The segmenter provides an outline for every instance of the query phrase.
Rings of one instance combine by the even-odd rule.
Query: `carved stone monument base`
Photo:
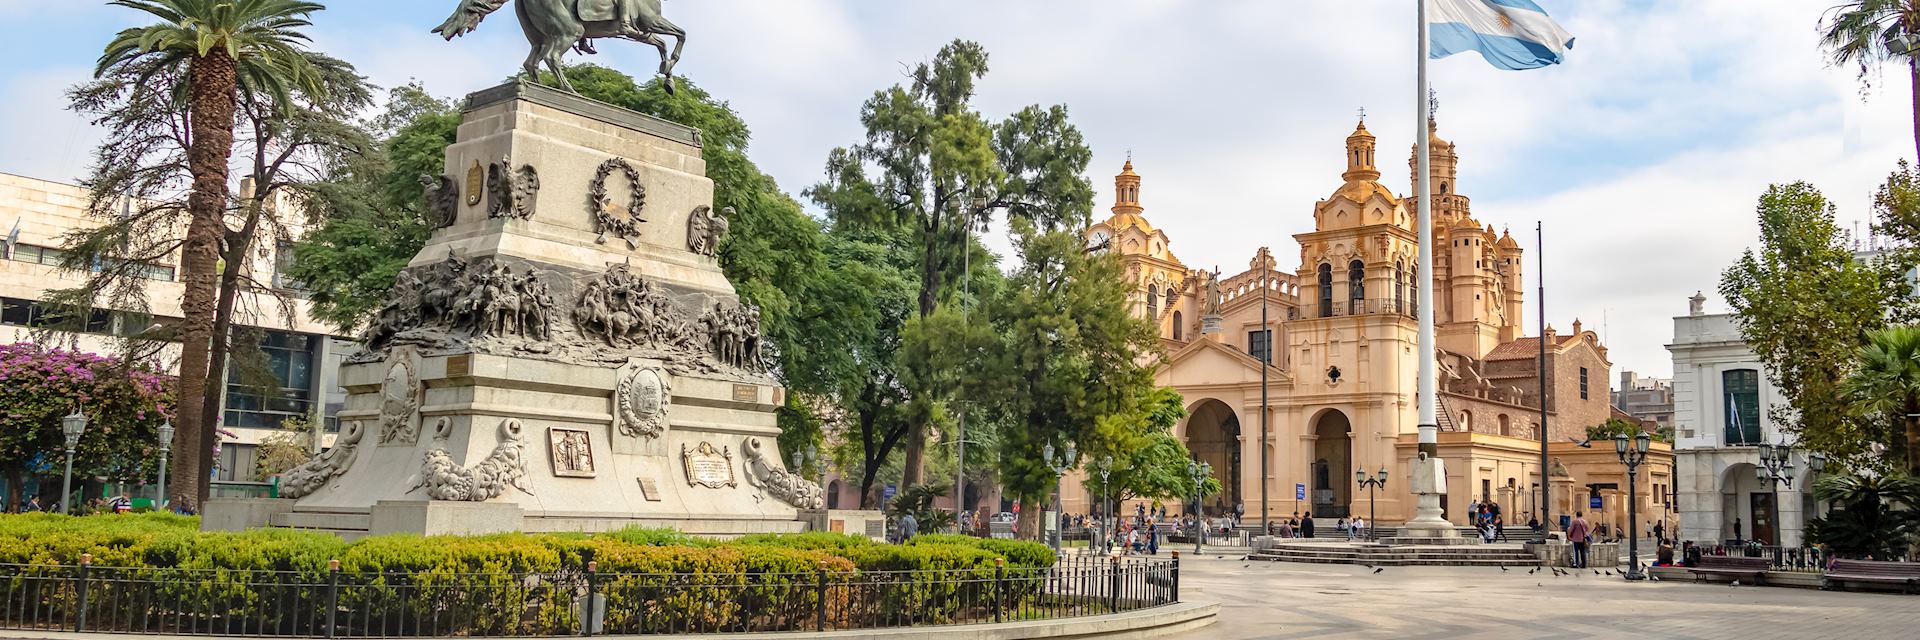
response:
[[[1417,499],[1414,517],[1400,528],[1399,536],[1432,539],[1457,537],[1458,533],[1455,525],[1445,519],[1440,497],[1446,493],[1446,473],[1443,460],[1420,453],[1411,461],[1410,486]]]
[[[775,413],[785,393],[767,373],[774,349],[759,335],[759,311],[741,302],[712,254],[728,224],[715,212],[697,130],[535,85],[513,83],[469,95],[457,141],[446,150],[446,176],[428,176],[430,219],[441,225],[402,274],[367,334],[367,350],[348,359],[339,376],[349,398],[338,415],[351,445],[288,474],[300,482],[293,511],[271,517],[275,525],[353,534],[597,531],[632,525],[669,526],[709,536],[801,530],[798,509],[822,506],[820,487],[787,471],[778,452]]]

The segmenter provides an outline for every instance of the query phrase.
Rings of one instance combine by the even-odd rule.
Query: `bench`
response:
[[[1920,584],[1920,563],[1834,559],[1822,578],[1822,589],[1844,588],[1845,582],[1888,584],[1901,585],[1903,594],[1911,594],[1915,586]]]
[[[1767,558],[1760,558],[1736,556],[1702,556],[1697,565],[1688,569],[1699,582],[1705,575],[1728,576],[1735,578],[1749,575],[1755,584],[1760,583],[1763,575],[1771,568],[1771,561]]]

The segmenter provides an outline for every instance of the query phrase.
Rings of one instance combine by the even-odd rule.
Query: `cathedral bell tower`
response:
[[[1341,177],[1348,182],[1368,182],[1377,181],[1381,176],[1375,164],[1375,153],[1376,139],[1366,128],[1362,119],[1356,129],[1347,139],[1347,169]]]

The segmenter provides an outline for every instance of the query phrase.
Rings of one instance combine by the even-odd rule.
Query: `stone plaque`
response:
[[[449,357],[446,361],[446,375],[450,377],[461,376],[466,376],[471,374],[472,357],[471,354],[463,354]]]
[[[467,171],[465,183],[466,205],[471,207],[479,204],[482,200],[485,174],[479,162],[475,160],[473,166]]]
[[[733,400],[737,402],[756,403],[759,399],[759,389],[757,385],[741,384],[734,384],[732,394]]]
[[[637,481],[643,493],[645,500],[657,502],[663,500],[657,482],[654,478],[638,478]]]
[[[871,538],[881,539],[885,537],[885,521],[880,519],[869,519],[865,521],[865,535]]]
[[[714,489],[737,486],[732,461],[732,455],[729,447],[715,448],[711,443],[703,441],[696,448],[682,443],[682,456],[689,486],[703,486]]]
[[[670,385],[662,372],[656,369],[645,369],[633,368],[619,380],[616,391],[617,417],[617,431],[621,436],[657,438],[663,434],[667,426],[667,414],[670,408]]]
[[[549,428],[550,457],[554,475],[561,477],[594,477],[595,473],[590,434],[587,430],[561,428]]]
[[[845,519],[831,519],[829,529],[833,533],[845,533]]]

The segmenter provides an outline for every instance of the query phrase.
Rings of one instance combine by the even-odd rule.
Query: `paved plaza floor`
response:
[[[1841,592],[1672,581],[1627,583],[1618,577],[1585,573],[1556,577],[1544,570],[1530,576],[1525,569],[1433,567],[1389,567],[1378,573],[1360,566],[1251,562],[1209,553],[1200,558],[1182,557],[1182,596],[1220,601],[1218,623],[1188,636],[1212,640],[1268,638],[1391,638],[1395,640],[1485,638],[1636,638],[1738,640],[1836,638],[1851,640],[1920,638],[1920,596]]]

